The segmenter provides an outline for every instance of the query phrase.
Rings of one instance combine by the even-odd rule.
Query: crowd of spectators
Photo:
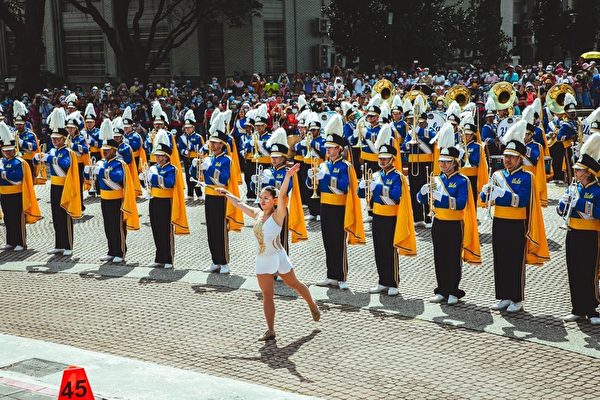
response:
[[[424,90],[431,95],[432,104],[453,85],[464,85],[471,90],[472,100],[483,106],[487,90],[498,81],[508,81],[513,85],[517,94],[516,115],[538,95],[544,95],[547,89],[557,83],[567,83],[574,88],[579,107],[590,108],[600,106],[600,76],[597,64],[581,59],[567,67],[563,62],[520,66],[507,65],[486,67],[469,65],[454,69],[444,68],[431,68],[414,65],[407,70],[388,66],[373,74],[335,67],[331,70],[317,72],[271,75],[254,74],[250,76],[237,75],[220,80],[215,76],[208,81],[173,80],[166,82],[155,81],[144,84],[138,80],[114,85],[110,82],[86,89],[81,86],[65,86],[56,88],[48,88],[34,95],[24,94],[21,99],[29,109],[28,119],[34,130],[45,136],[46,120],[54,106],[62,106],[67,95],[74,91],[79,99],[79,108],[82,112],[88,102],[93,103],[97,111],[99,123],[104,117],[113,118],[118,115],[128,106],[132,108],[137,130],[143,135],[151,126],[151,103],[158,100],[169,118],[169,128],[181,131],[184,115],[190,109],[194,110],[199,131],[205,133],[214,107],[239,109],[244,102],[252,106],[260,102],[268,104],[271,117],[286,128],[293,129],[297,110],[296,101],[298,95],[305,94],[308,99],[318,99],[323,110],[334,109],[342,99],[362,105],[368,102],[373,86],[379,79],[386,78],[394,84],[396,92],[400,94],[414,88]],[[13,96],[9,93],[0,93],[0,105],[8,123],[11,123]]]

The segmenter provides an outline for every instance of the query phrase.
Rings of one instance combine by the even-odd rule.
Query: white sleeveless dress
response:
[[[271,215],[266,221],[262,222],[263,213],[262,212],[257,215],[253,230],[258,242],[259,247],[255,266],[256,270],[256,274],[273,274],[277,273],[282,274],[288,273],[293,267],[289,259],[287,254],[280,241],[280,235],[282,227],[276,223]]]

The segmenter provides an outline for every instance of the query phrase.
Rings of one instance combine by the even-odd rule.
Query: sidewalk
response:
[[[56,371],[56,366],[60,364],[84,367],[96,400],[193,400],[212,399],[260,400],[267,399],[298,400],[310,398],[258,385],[160,365],[101,353],[83,350],[74,347],[36,340],[0,334],[0,399],[29,400],[41,400],[56,399],[62,376],[62,370]],[[14,372],[7,367],[26,360],[36,360],[35,367],[29,372],[39,377],[33,377],[21,372]],[[21,367],[22,372],[28,369]]]

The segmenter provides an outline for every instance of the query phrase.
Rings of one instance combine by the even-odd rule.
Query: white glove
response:
[[[505,190],[497,186],[493,186],[492,192],[491,195],[491,199],[494,200],[498,198],[500,198],[504,196],[506,192]]]
[[[253,147],[255,146],[255,138],[253,137],[252,136],[249,142],[250,146]]]
[[[577,203],[579,199],[579,197],[580,196],[577,195],[573,196],[573,197],[571,201],[571,206],[572,208],[576,207]]]
[[[84,173],[89,174],[90,174],[91,166],[89,165],[85,165],[84,168]]]
[[[258,176],[255,174],[251,176],[251,182],[255,184],[256,184],[258,180]]]
[[[211,161],[210,158],[206,157],[202,162],[201,166],[201,170],[208,170],[211,165]]]
[[[263,174],[261,177],[261,184],[264,185],[268,185],[270,183],[271,177],[266,174]]]
[[[49,154],[53,156],[56,156],[56,152],[57,152],[56,148],[52,148],[51,150],[50,148]]]
[[[566,205],[569,200],[569,196],[570,197],[568,193],[564,193],[559,200],[559,203]]]
[[[189,155],[189,151],[185,149],[183,151],[182,149],[182,154],[187,157]]]
[[[441,201],[443,196],[442,192],[437,190],[434,190],[433,193],[433,199],[437,201]]]
[[[373,191],[374,191],[377,186],[381,183],[381,181],[373,180],[370,184],[370,190]]]
[[[359,189],[365,189],[366,187],[366,181],[363,179],[360,180],[358,185]]]
[[[100,161],[97,161],[95,165],[99,168],[104,166],[104,162],[102,160],[98,160]]]
[[[353,132],[352,137],[354,138],[358,138],[358,129],[354,129]]]
[[[145,181],[146,177],[145,178],[145,173],[141,172],[143,173],[138,174],[140,175],[138,176],[140,181],[143,182]]]
[[[325,171],[318,169],[316,176],[317,179],[320,180],[324,178],[325,176]],[[308,172],[308,177],[312,179],[314,175],[314,171],[313,169],[309,169]]]
[[[19,138],[18,143],[19,141],[19,146],[22,148],[24,144],[24,143],[23,139]]]
[[[422,196],[427,195],[428,195],[429,191],[429,186],[426,184],[425,184],[421,187],[420,192]]]
[[[194,167],[197,167],[198,163],[198,158],[193,158],[195,159],[192,159],[191,165]]]
[[[308,147],[307,144],[307,139],[305,138],[300,141],[302,142],[300,142],[303,147]]]
[[[38,153],[34,154],[34,159],[39,162],[41,161],[45,161],[47,158],[48,157],[47,154],[43,153]]]
[[[153,165],[149,167],[149,174],[152,175],[158,175],[158,170],[156,166],[154,165]]]

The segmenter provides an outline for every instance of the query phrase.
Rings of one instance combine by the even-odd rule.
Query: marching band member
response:
[[[125,132],[122,118],[119,116],[112,121],[112,140],[117,144],[117,152],[116,156],[121,160],[124,161],[132,177],[130,182],[134,189],[135,196],[141,196],[142,194],[141,184],[138,175],[138,168],[133,155],[133,151],[126,138],[124,138]]]
[[[419,112],[418,119],[418,125],[407,131],[405,140],[402,145],[402,150],[408,154],[408,176],[410,189],[411,201],[413,205],[413,220],[415,226],[424,226],[430,229],[432,220],[429,214],[428,205],[417,202],[417,195],[422,185],[426,183],[428,170],[430,174],[433,170],[434,146],[431,141],[437,135],[433,129],[428,127],[424,101],[420,95],[415,98],[415,105],[407,110],[407,117],[414,114],[413,119],[418,117],[414,113],[415,109]],[[407,103],[405,109],[409,107]]]
[[[345,123],[343,129],[343,135],[350,147],[352,164],[358,177],[359,176],[361,167],[360,158],[360,147],[358,144],[358,133],[356,117],[357,111],[350,102],[343,101],[341,104],[341,110]]]
[[[294,160],[296,163],[300,163],[300,169],[297,175],[299,182],[305,182],[307,177],[307,172],[311,165],[305,163],[307,148],[301,143],[307,136],[307,128],[306,119],[310,112],[308,109],[305,109],[297,115],[297,129],[298,135],[301,139],[291,147],[294,155]],[[311,196],[311,191],[304,185],[300,185],[300,192],[303,205],[307,207]]]
[[[577,114],[576,108],[577,104],[575,97],[570,93],[566,93],[564,99],[564,114],[560,115],[555,115],[554,124],[558,129],[556,136],[556,143],[550,149],[555,181],[570,182],[572,175],[572,150],[571,148],[573,140],[577,138],[578,129]],[[553,134],[550,131],[547,135]]]
[[[523,307],[525,279],[525,264],[541,265],[549,259],[549,253],[538,194],[532,174],[522,169],[523,158],[528,153],[524,141],[527,122],[522,119],[509,128],[503,139],[505,146],[503,162],[505,169],[494,172],[491,181],[483,187],[481,194],[482,201],[488,203],[488,207],[495,203],[492,230],[492,241],[494,260],[494,273],[496,298],[500,301],[490,308],[494,310],[520,311]]]
[[[270,138],[270,134],[267,130],[268,115],[266,104],[261,104],[253,115],[254,117],[254,124],[255,133],[250,136],[244,147],[246,161],[245,164],[245,170],[244,172],[247,177],[250,177],[257,172],[259,165],[267,169],[270,165],[269,151],[266,147],[266,141]],[[256,200],[256,194],[252,191],[247,192],[247,200]],[[227,143],[227,136],[226,139],[225,143]]]
[[[398,289],[399,281],[399,262],[398,255],[416,256],[416,239],[414,227],[412,220],[412,208],[407,181],[403,174],[395,168],[394,161],[398,154],[397,150],[392,144],[393,138],[391,124],[384,124],[380,132],[375,144],[378,149],[378,161],[381,171],[373,173],[373,179],[368,184],[364,179],[360,181],[363,187],[369,184],[369,189],[372,193],[374,206],[373,211],[372,229],[375,258],[379,279],[377,285],[370,289],[370,293],[378,293],[386,291],[389,296],[395,296],[399,293]]]
[[[526,146],[526,153],[523,157],[523,169],[532,173],[534,177],[536,189],[540,200],[540,205],[543,207],[547,207],[548,203],[546,177],[544,161],[544,154],[542,145],[536,142],[533,138],[536,129],[535,125],[533,125],[535,117],[534,116],[535,112],[533,106],[528,106],[523,110],[521,119],[527,122],[524,141]]]
[[[232,130],[232,134],[235,141],[238,152],[236,156],[239,162],[241,171],[245,171],[245,159],[241,155],[241,151],[243,148],[245,142],[246,128],[247,114],[250,109],[249,104],[245,102],[241,106],[239,110]]]
[[[566,260],[572,307],[572,312],[562,319],[569,322],[584,318],[588,318],[591,324],[600,325],[600,315],[597,310],[600,300],[598,289],[599,281],[599,267],[600,251],[599,247],[600,239],[600,185],[597,177],[600,172],[600,134],[594,134],[583,145],[581,149],[581,156],[573,168],[576,182],[570,185],[561,199],[556,211],[565,218],[567,231],[566,242]],[[596,129],[600,127],[599,122],[594,122]]]
[[[83,170],[85,165],[90,165],[89,148],[86,139],[83,134],[81,134],[80,130],[83,126],[83,119],[79,111],[75,111],[67,116],[66,123],[66,130],[68,134],[67,141],[68,145],[73,151],[77,159],[77,167],[79,174],[79,180],[80,196],[82,203],[82,210],[86,210],[83,204],[83,197],[84,181]]]
[[[246,120],[244,126],[245,131],[241,139],[242,144],[239,151],[240,155],[244,160],[243,164],[244,180],[246,187],[246,201],[256,199],[256,195],[253,191],[253,188],[251,184],[251,177],[256,171],[256,165],[253,161],[254,157],[254,151],[248,154],[247,150],[250,142],[254,136],[254,127],[257,110],[255,109],[250,109],[246,114]],[[249,166],[252,163],[252,168]]]
[[[472,194],[475,202],[477,202],[477,196],[484,184],[488,183],[488,168],[484,148],[476,139],[477,127],[474,122],[472,115],[470,113],[461,120],[460,126],[462,127],[467,151],[461,159],[461,166],[460,171],[463,175],[467,176],[470,182]]]
[[[184,200],[182,176],[178,166],[171,164],[172,142],[164,129],[159,129],[156,134],[153,152],[156,163],[145,172],[140,173],[140,180],[148,181],[151,188],[151,198],[149,204],[150,221],[156,250],[154,262],[149,266],[153,268],[161,267],[168,269],[173,268],[174,250],[174,234],[189,234],[189,228]]]
[[[152,111],[151,111],[153,122],[153,129],[149,132],[143,145],[145,153],[149,154],[149,159],[148,161],[149,165],[154,165],[156,161],[153,149],[156,135],[160,129],[164,129],[166,133],[168,123],[168,119],[166,113],[162,109],[161,104],[157,101],[152,102]],[[171,140],[169,140],[169,145],[171,148],[171,156],[177,152],[173,153],[173,148]],[[167,134],[170,138],[170,134],[168,131]],[[143,164],[146,160],[143,160],[142,163]]]
[[[15,100],[13,104],[13,122],[15,126],[14,136],[15,134],[15,150],[22,154],[19,156],[28,164],[33,178],[35,178],[33,175],[35,170],[33,164],[33,160],[34,154],[38,152],[38,141],[37,137],[33,131],[26,127],[26,121],[27,109],[23,103],[17,100]]]
[[[147,158],[144,149],[142,145],[142,139],[140,135],[133,128],[134,121],[133,121],[131,108],[128,105],[123,112],[122,117],[123,128],[125,136],[126,142],[131,148],[133,153],[133,157],[135,161],[135,165],[138,167],[138,171],[141,170],[140,158],[143,163],[147,162]],[[137,174],[134,175],[137,177]]]
[[[294,148],[297,154],[304,154],[303,162],[304,164],[301,168],[299,176],[304,177],[305,172],[308,179],[309,170],[313,169],[313,165],[319,165],[325,160],[326,154],[325,138],[321,134],[321,124],[318,119],[318,114],[312,111],[307,114],[305,122],[309,133],[301,141],[296,144]],[[321,204],[320,199],[316,196],[310,195],[310,193],[319,193],[319,185],[317,185],[316,192],[313,186],[308,186],[309,194],[307,202],[309,213],[305,219],[310,220],[315,219],[320,222],[320,214]]]
[[[255,220],[255,224],[253,230],[258,243],[258,252],[255,265],[257,278],[263,296],[263,309],[268,329],[258,341],[266,341],[273,340],[276,336],[274,328],[275,315],[274,294],[274,276],[279,276],[288,286],[296,291],[308,304],[314,321],[320,321],[320,312],[307,287],[296,278],[293,267],[279,240],[287,214],[287,200],[288,186],[292,177],[298,172],[300,165],[296,164],[286,173],[279,194],[273,186],[264,187],[259,194],[260,198],[260,208],[251,207],[243,203],[240,198],[222,187],[216,188],[217,193],[223,195],[236,207]]]
[[[379,119],[381,112],[382,97],[377,93],[369,102],[367,106],[366,123],[363,136],[362,134],[361,163],[365,165],[366,170],[377,171],[379,168],[378,163],[377,150],[374,144],[381,127]]]
[[[102,142],[102,152],[104,159],[99,161],[94,165],[85,165],[84,170],[86,178],[95,180],[100,190],[101,206],[105,234],[108,242],[108,251],[106,256],[102,257],[100,261],[106,261],[117,263],[125,262],[127,230],[140,230],[140,225],[136,201],[136,195],[133,182],[133,177],[127,164],[117,156],[119,144],[115,139],[113,124],[109,119],[105,119],[100,127],[99,138]]]
[[[184,134],[181,135],[178,140],[178,147],[181,155],[186,176],[186,182],[187,198],[194,199],[194,192],[197,198],[202,197],[202,190],[200,186],[192,182],[190,171],[192,160],[195,158],[201,157],[200,151],[204,146],[204,139],[195,130],[196,119],[192,108],[186,112],[184,119]]]
[[[232,113],[231,109],[227,108],[226,110],[222,112],[223,116],[223,122],[225,125],[225,131],[227,135],[226,152],[231,158],[232,163],[231,168],[232,177],[236,183],[236,185],[241,185],[243,182],[241,173],[240,164],[237,155],[238,154],[237,146],[232,133],[232,129],[230,127]]]
[[[29,165],[24,159],[17,157],[16,152],[16,140],[5,123],[0,121],[0,144],[3,157],[0,161],[0,200],[6,232],[6,245],[2,246],[1,250],[23,251],[27,247],[26,238],[26,224],[32,224],[42,219],[33,185],[33,181]]]
[[[226,153],[227,136],[223,115],[219,115],[211,125],[209,131],[210,135],[208,141],[211,155],[198,162],[197,158],[192,161],[191,175],[198,176],[198,168],[200,169],[205,183],[205,212],[207,236],[212,262],[210,266],[206,268],[203,272],[218,272],[222,274],[229,274],[229,230],[240,231],[244,224],[242,211],[229,203],[224,195],[215,189],[220,188],[225,188],[235,196],[239,196],[239,189],[231,173],[231,158]]]
[[[501,154],[497,132],[497,125],[495,122],[495,115],[496,108],[495,103],[492,97],[488,95],[485,105],[486,114],[485,115],[485,123],[481,130],[481,138],[485,145],[489,156]]]
[[[551,156],[548,148],[546,135],[544,133],[544,127],[542,115],[543,111],[541,101],[539,98],[536,98],[531,105],[534,111],[534,120],[533,124],[535,128],[533,136],[533,140],[541,145],[543,152],[543,156]]]
[[[351,164],[342,158],[342,150],[346,144],[342,131],[343,125],[341,116],[337,114],[332,116],[325,128],[326,140],[325,144],[328,160],[320,165],[317,171],[310,169],[308,175],[307,185],[312,187],[314,179],[318,181],[321,203],[321,228],[325,250],[327,270],[327,276],[324,280],[317,282],[317,286],[336,286],[342,289],[348,289],[347,279],[348,265],[346,246],[346,240],[351,244],[365,244],[365,238],[356,177]]]
[[[66,116],[63,108],[54,108],[49,118],[49,126],[52,131],[51,137],[53,148],[47,153],[37,153],[34,158],[38,162],[45,162],[49,165],[51,176],[51,189],[50,196],[52,215],[52,222],[55,233],[55,248],[48,251],[48,254],[71,256],[73,252],[73,219],[78,219],[82,217],[82,205],[77,157],[74,151],[66,145],[68,133],[65,128]]]
[[[102,158],[101,149],[102,145],[101,141],[99,137],[99,129],[95,126],[97,117],[96,112],[92,103],[87,103],[84,113],[84,129],[81,130],[81,132],[88,144],[90,157],[99,160]],[[96,195],[91,193],[90,193],[90,195]]]
[[[394,138],[399,144],[401,146],[406,138],[407,130],[406,122],[403,119],[403,103],[401,98],[399,95],[395,95],[392,101],[392,105],[391,109],[392,115],[392,129]]]
[[[262,174],[252,176],[252,180],[262,188],[269,186],[279,190],[286,175],[286,163],[288,150],[287,143],[287,136],[284,128],[277,128],[267,143],[270,153],[272,167],[266,170],[262,170]],[[289,183],[287,196],[290,200],[290,209],[283,222],[280,241],[287,254],[289,254],[288,231],[292,231],[292,243],[296,243],[300,240],[307,240],[307,234],[297,176],[295,174]]]
[[[480,247],[477,226],[475,202],[471,193],[471,184],[467,177],[459,173],[460,151],[455,144],[454,129],[450,120],[442,126],[438,134],[437,146],[441,149],[438,161],[441,172],[439,176],[432,175],[430,182],[423,185],[418,193],[417,200],[423,203],[427,202],[433,205],[433,224],[431,232],[434,251],[434,261],[437,285],[434,291],[435,295],[429,301],[437,303],[447,300],[448,305],[457,304],[459,299],[465,295],[464,291],[459,288],[462,275],[462,265],[463,261],[475,264],[481,264]]]

